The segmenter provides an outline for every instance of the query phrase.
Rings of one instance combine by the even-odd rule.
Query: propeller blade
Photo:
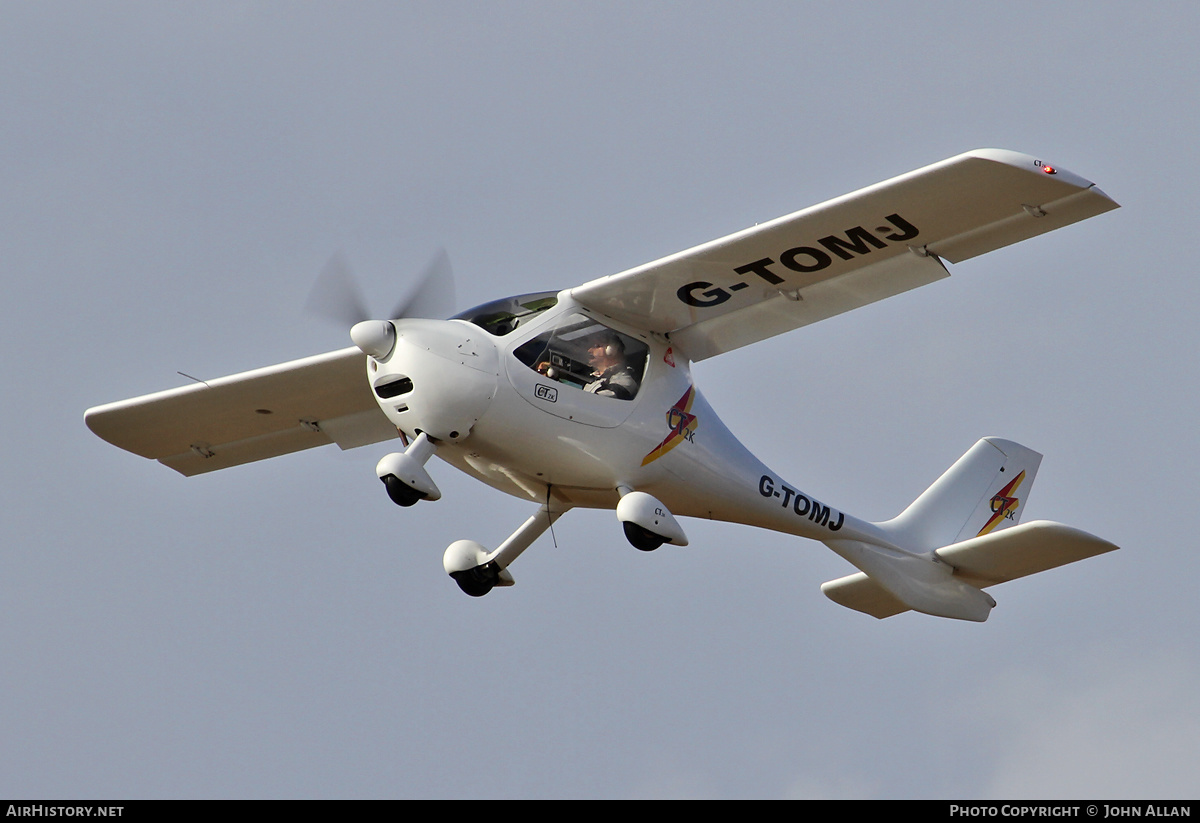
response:
[[[399,303],[393,309],[389,317],[395,319],[410,317],[433,319],[442,319],[451,315],[455,308],[455,283],[452,269],[448,255],[444,249],[440,249],[422,272],[413,290]]]
[[[306,301],[305,310],[310,314],[334,321],[345,329],[370,318],[361,290],[343,253],[339,250],[330,259],[323,268]]]

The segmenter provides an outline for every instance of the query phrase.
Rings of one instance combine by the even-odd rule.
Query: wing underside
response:
[[[571,291],[580,304],[638,328],[669,335],[692,360],[701,360],[923,285],[949,275],[941,261],[958,262],[1116,208],[1117,204],[1088,180],[1024,154],[983,148],[947,160],[622,273],[592,281]]]
[[[364,354],[354,347],[89,409],[84,416],[88,426],[97,435],[116,446],[159,462],[189,476],[332,443],[346,449],[397,437],[397,433],[377,405],[366,380]]]

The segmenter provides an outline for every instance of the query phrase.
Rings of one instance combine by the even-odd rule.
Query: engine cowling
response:
[[[485,332],[464,322],[409,319],[390,322],[395,331],[394,343],[383,358],[372,355],[368,365],[368,376],[380,407],[396,427],[412,434],[422,430],[437,441],[459,442],[468,436],[475,423],[482,417],[496,394],[499,375],[499,353],[494,343]],[[378,342],[381,350],[386,341],[381,338]]]

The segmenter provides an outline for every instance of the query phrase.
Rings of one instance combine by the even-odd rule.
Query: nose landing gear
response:
[[[512,586],[515,582],[507,567],[563,514],[569,507],[559,509],[557,501],[553,511],[546,503],[493,552],[489,552],[479,543],[467,540],[459,540],[449,546],[444,555],[444,569],[467,595],[480,598],[496,586]]]
[[[454,572],[450,574],[463,592],[473,597],[482,597],[491,591],[495,585],[513,585],[512,576],[492,561],[467,569]]]

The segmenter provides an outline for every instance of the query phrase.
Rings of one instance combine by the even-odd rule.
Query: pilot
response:
[[[585,391],[601,396],[614,397],[618,399],[630,400],[637,394],[638,382],[633,369],[626,361],[624,343],[618,334],[610,331],[594,341],[588,348],[590,364],[593,370],[591,381],[584,386]]]

